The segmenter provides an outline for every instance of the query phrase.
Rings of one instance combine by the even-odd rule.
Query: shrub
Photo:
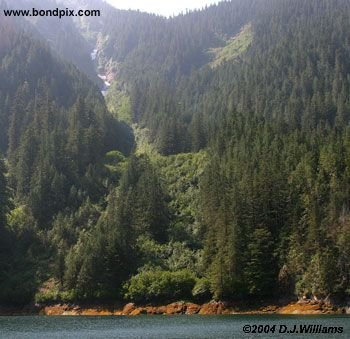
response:
[[[201,278],[196,280],[196,283],[192,290],[192,294],[195,300],[201,302],[208,300],[211,298],[210,285],[210,283],[208,279],[206,278]]]
[[[196,281],[194,275],[188,270],[183,270],[174,272],[159,270],[153,271],[144,271],[132,277],[124,287],[126,292],[125,294],[125,298],[136,302],[165,302],[191,298],[193,288]]]

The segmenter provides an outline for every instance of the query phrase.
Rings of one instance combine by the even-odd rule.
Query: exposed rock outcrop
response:
[[[36,308],[36,312],[43,315],[49,315],[53,316],[64,315],[74,315],[101,316],[105,315],[124,316],[153,315],[192,315],[196,314],[205,315],[238,314],[299,314],[303,315],[310,314],[331,314],[350,313],[349,308],[345,307],[337,307],[325,302],[318,302],[314,300],[303,300],[289,304],[285,306],[269,305],[246,308],[242,306],[242,302],[239,304],[213,301],[202,305],[192,303],[180,302],[176,302],[162,306],[155,306],[151,305],[143,306],[138,306],[133,303],[129,303],[123,306],[103,306],[95,307],[91,306],[87,307],[63,304],[48,306],[44,306]],[[0,314],[10,315],[10,312],[1,312],[0,308]]]
[[[131,303],[127,304],[126,304],[123,309],[122,314],[123,315],[131,315],[135,310],[136,309],[135,304]]]
[[[341,313],[344,311],[335,307],[328,303],[322,301],[308,300],[301,300],[296,303],[290,304],[286,306],[280,308],[277,312],[279,314],[306,314],[328,314]]]

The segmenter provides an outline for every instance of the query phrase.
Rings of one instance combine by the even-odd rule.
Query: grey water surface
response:
[[[195,338],[319,338],[350,338],[350,316],[289,316],[267,315],[260,316],[230,315],[228,316],[149,316],[127,317],[62,317],[28,316],[0,317],[0,338],[32,338],[36,339],[47,338],[73,338],[77,339],[96,338]],[[315,332],[331,327],[342,328],[342,333],[330,334],[316,333],[306,334],[300,334],[301,326]],[[244,333],[248,331],[257,333]],[[296,333],[285,333],[287,331]]]

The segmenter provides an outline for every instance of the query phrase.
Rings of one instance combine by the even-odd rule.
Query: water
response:
[[[45,338],[73,338],[77,339],[100,338],[206,338],[315,338],[350,338],[350,317],[342,316],[256,316],[232,315],[228,316],[149,316],[127,317],[47,317],[43,316],[13,317],[0,317],[0,338],[33,338],[38,339]],[[343,334],[314,334],[308,335],[288,334],[244,334],[243,325],[276,325],[276,333],[281,325],[285,325],[291,328],[295,325],[306,324],[329,326],[339,326],[344,328]]]
[[[90,53],[91,59],[92,61],[96,60],[98,50],[96,49],[94,49],[91,53],[91,55]]]
[[[107,81],[107,76],[103,74],[98,74],[98,76],[102,81],[103,79],[103,86],[101,90],[102,95],[105,96],[107,95],[108,89],[111,85],[112,84]],[[95,61],[97,57],[98,49],[94,49],[90,54],[91,60],[94,61]]]
[[[103,79],[104,84],[102,89],[101,92],[104,95],[102,96],[106,96],[109,88],[111,85],[112,84],[107,81],[107,77],[106,75],[98,74],[98,76],[102,81]]]

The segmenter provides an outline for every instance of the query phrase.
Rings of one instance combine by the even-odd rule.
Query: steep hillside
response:
[[[25,33],[10,20],[1,21],[1,44],[6,47],[0,61],[0,98],[1,150],[7,155],[9,176],[4,180],[9,182],[11,189],[11,202],[7,209],[7,198],[2,204],[1,211],[7,213],[11,205],[12,211],[8,217],[11,225],[5,232],[8,238],[1,261],[1,300],[12,302],[28,301],[31,297],[39,277],[31,276],[37,271],[46,267],[38,264],[39,258],[46,258],[48,254],[44,249],[45,237],[41,232],[49,230],[54,217],[61,211],[75,211],[86,200],[98,202],[102,199],[108,190],[107,178],[109,174],[104,167],[104,155],[110,150],[119,150],[128,154],[133,146],[133,137],[130,128],[116,121],[108,112],[98,87],[72,65],[64,62],[57,58],[48,47]],[[19,284],[24,288],[18,291],[13,288]],[[6,170],[1,162],[1,172]]]
[[[246,24],[241,30],[238,34],[231,38],[226,41],[224,47],[213,48],[208,51],[213,55],[213,59],[209,66],[214,68],[219,66],[224,63],[227,62],[239,61],[241,56],[250,46],[253,40],[253,36],[251,24]]]
[[[306,4],[303,0],[294,5],[287,1],[278,2],[268,0],[264,1],[239,1],[225,2],[201,12],[196,12],[170,19],[139,13],[110,10],[118,19],[116,24],[107,23],[98,52],[100,63],[116,76],[116,87],[130,99],[132,120],[151,130],[151,139],[165,155],[200,149],[208,145],[208,140],[215,136],[216,125],[228,111],[251,112],[270,118],[283,120],[288,126],[316,125],[320,119],[333,123],[337,111],[346,110],[347,66],[346,56],[348,52],[347,37],[348,24],[345,18],[348,8],[347,3],[339,0],[331,6],[323,2]],[[227,45],[227,41],[238,33],[249,21],[252,29]],[[207,67],[208,63],[218,65],[213,69]],[[229,59],[225,64],[219,61],[224,58]],[[338,97],[343,93],[343,100]],[[140,24],[142,29],[136,29]],[[211,50],[217,53],[207,53]],[[234,58],[238,52],[239,58]]]
[[[1,235],[0,266],[1,302],[23,303],[34,299],[38,302],[112,302],[166,303],[178,300],[205,302],[212,300],[255,300],[303,297],[321,300],[348,300],[350,287],[349,241],[350,237],[350,91],[350,5],[348,0],[233,0],[167,19],[163,17],[134,11],[121,11],[97,0],[81,0],[70,6],[102,7],[104,17],[77,21],[71,42],[85,38],[97,52],[94,67],[112,83],[105,100],[94,84],[74,66],[58,58],[56,49],[33,33],[21,31],[22,22],[0,20],[0,122],[3,130],[1,146],[8,159],[0,162],[0,229]],[[61,28],[53,27],[50,36],[67,26],[64,22]],[[136,140],[134,148],[132,134],[127,124],[133,127]],[[11,287],[19,284],[24,287],[20,292]]]
[[[100,46],[99,56],[115,63],[118,80],[117,88],[130,98],[132,120],[149,129],[149,138],[163,155],[199,150],[209,146],[211,160],[201,180],[198,216],[204,236],[202,240],[204,273],[198,276],[208,279],[211,292],[218,298],[233,298],[245,295],[270,295],[272,285],[279,294],[316,295],[321,298],[328,294],[343,295],[349,283],[347,264],[343,256],[348,229],[347,156],[349,111],[348,84],[349,26],[346,17],[350,14],[348,1],[267,1],[226,2],[205,10],[167,20],[163,18],[140,13],[118,11],[120,27],[111,33],[113,24],[109,23],[104,29],[110,33]],[[232,43],[225,46],[222,42],[237,34],[247,22],[251,23],[250,43],[238,60],[232,57]],[[208,56],[202,57],[210,48],[215,48],[218,56],[230,55],[229,59],[213,68],[206,66],[209,61]],[[135,28],[142,26],[141,33]],[[144,277],[138,276],[139,284]]]
[[[60,57],[76,65],[79,69],[90,77],[90,79],[97,83],[98,79],[90,55],[94,45],[89,42],[81,35],[72,18],[68,17],[59,18],[55,17],[45,17],[39,16],[37,17],[26,17],[18,18],[17,25],[21,25],[25,31],[30,32],[37,39],[45,40]],[[15,2],[12,1],[2,0],[2,9],[5,5],[8,9],[19,9],[23,10],[35,8],[37,11],[57,8],[62,9],[66,8],[63,4],[58,6],[55,0],[45,0],[45,2],[38,0],[19,0]]]

